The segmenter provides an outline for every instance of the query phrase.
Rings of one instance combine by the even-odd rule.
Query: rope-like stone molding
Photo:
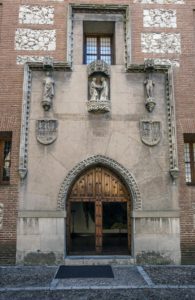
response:
[[[176,130],[175,105],[174,92],[173,70],[173,68],[169,65],[154,65],[154,72],[160,72],[165,74],[165,97],[166,101],[167,119],[168,130],[169,148],[169,157],[170,167],[169,171],[174,183],[176,178],[177,178],[179,174],[178,161],[178,151],[177,149]],[[140,65],[132,64],[127,67],[126,71],[129,72],[136,73],[141,73],[145,72],[145,65]]]
[[[57,208],[59,210],[64,210],[66,206],[66,202],[70,189],[78,177],[86,170],[91,167],[94,167],[99,165],[104,166],[115,172],[122,180],[125,184],[132,198],[133,204],[133,210],[141,210],[142,208],[142,204],[140,191],[134,178],[130,171],[125,168],[120,164],[114,160],[102,155],[97,155],[90,157],[82,161],[78,164],[69,172],[61,185],[61,187],[58,195]]]
[[[27,62],[29,63],[25,63],[24,70],[23,91],[22,115],[21,127],[20,144],[19,165],[19,173],[20,177],[22,180],[26,177],[28,169],[28,132],[30,111],[31,95],[32,75],[32,71],[35,70],[43,71],[45,65],[41,62]],[[68,63],[60,62],[54,62],[53,67],[54,65],[54,70],[58,70],[71,71],[71,67]]]
[[[30,106],[31,88],[32,76],[31,71],[28,65],[26,64],[25,63],[24,72],[23,93],[22,115],[21,131],[20,142],[20,146],[19,167],[19,174],[22,180],[23,179],[24,179],[27,173],[27,169],[28,151],[28,128],[29,122]]]

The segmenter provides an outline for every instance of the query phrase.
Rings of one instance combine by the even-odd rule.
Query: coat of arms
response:
[[[41,119],[43,120],[37,120],[36,129],[36,137],[37,139],[41,144],[48,145],[52,143],[56,140],[57,136],[57,127],[58,125],[57,120],[45,119]]]
[[[160,141],[161,137],[161,125],[160,121],[142,120],[140,123],[140,129],[141,139],[144,144],[151,146],[157,145]]]

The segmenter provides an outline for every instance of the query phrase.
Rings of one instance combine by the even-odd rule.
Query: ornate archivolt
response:
[[[91,167],[100,165],[106,167],[116,173],[122,180],[125,184],[132,198],[133,206],[133,210],[141,210],[142,208],[142,204],[140,192],[138,188],[137,184],[132,174],[125,168],[120,164],[114,160],[109,158],[102,155],[95,155],[84,160],[75,166],[68,174],[62,183],[58,197],[58,210],[64,210],[66,206],[66,202],[70,189],[73,185],[78,177],[84,171]]]

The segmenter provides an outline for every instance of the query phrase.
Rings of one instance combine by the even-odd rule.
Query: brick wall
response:
[[[132,54],[132,63],[143,63],[144,59],[149,58],[176,60],[181,67],[174,67],[175,89],[178,144],[180,175],[179,181],[180,185],[180,196],[179,200],[181,212],[181,238],[182,260],[184,263],[191,262],[195,262],[195,229],[193,226],[193,219],[195,212],[193,206],[195,202],[195,187],[185,185],[185,179],[183,157],[183,133],[195,133],[195,124],[194,120],[195,112],[195,15],[195,4],[194,0],[185,0],[185,4],[177,4],[177,0],[170,4],[158,4],[158,0],[152,5],[149,0],[140,1],[138,0],[131,0],[127,1],[119,0],[74,1],[62,0],[49,1],[43,0],[7,0],[1,1],[0,12],[0,90],[0,112],[1,116],[0,121],[0,131],[12,131],[13,134],[11,176],[11,181],[9,186],[0,186],[0,203],[4,203],[4,208],[3,227],[0,231],[0,263],[13,263],[15,255],[16,233],[17,198],[19,179],[18,170],[19,145],[22,97],[23,69],[23,65],[16,63],[18,55],[20,61],[22,56],[37,56],[41,57],[48,55],[59,61],[66,60],[66,20],[68,3],[123,4],[129,4],[131,9]],[[39,50],[15,50],[15,34],[17,29],[46,30],[56,30],[56,49],[47,51]],[[151,33],[180,34],[181,38],[181,53],[155,53],[143,52],[141,44],[141,33]],[[53,22],[30,24],[19,22],[19,15],[20,7],[29,5],[34,6],[49,6],[54,8],[54,15]],[[148,27],[143,25],[143,10],[150,10],[152,9],[176,10],[177,26],[168,27]]]

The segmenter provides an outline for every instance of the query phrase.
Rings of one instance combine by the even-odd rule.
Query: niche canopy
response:
[[[111,108],[110,97],[110,67],[105,61],[101,60],[95,60],[89,64],[87,68],[88,76],[88,97],[87,106],[88,112],[101,113],[110,112]]]

